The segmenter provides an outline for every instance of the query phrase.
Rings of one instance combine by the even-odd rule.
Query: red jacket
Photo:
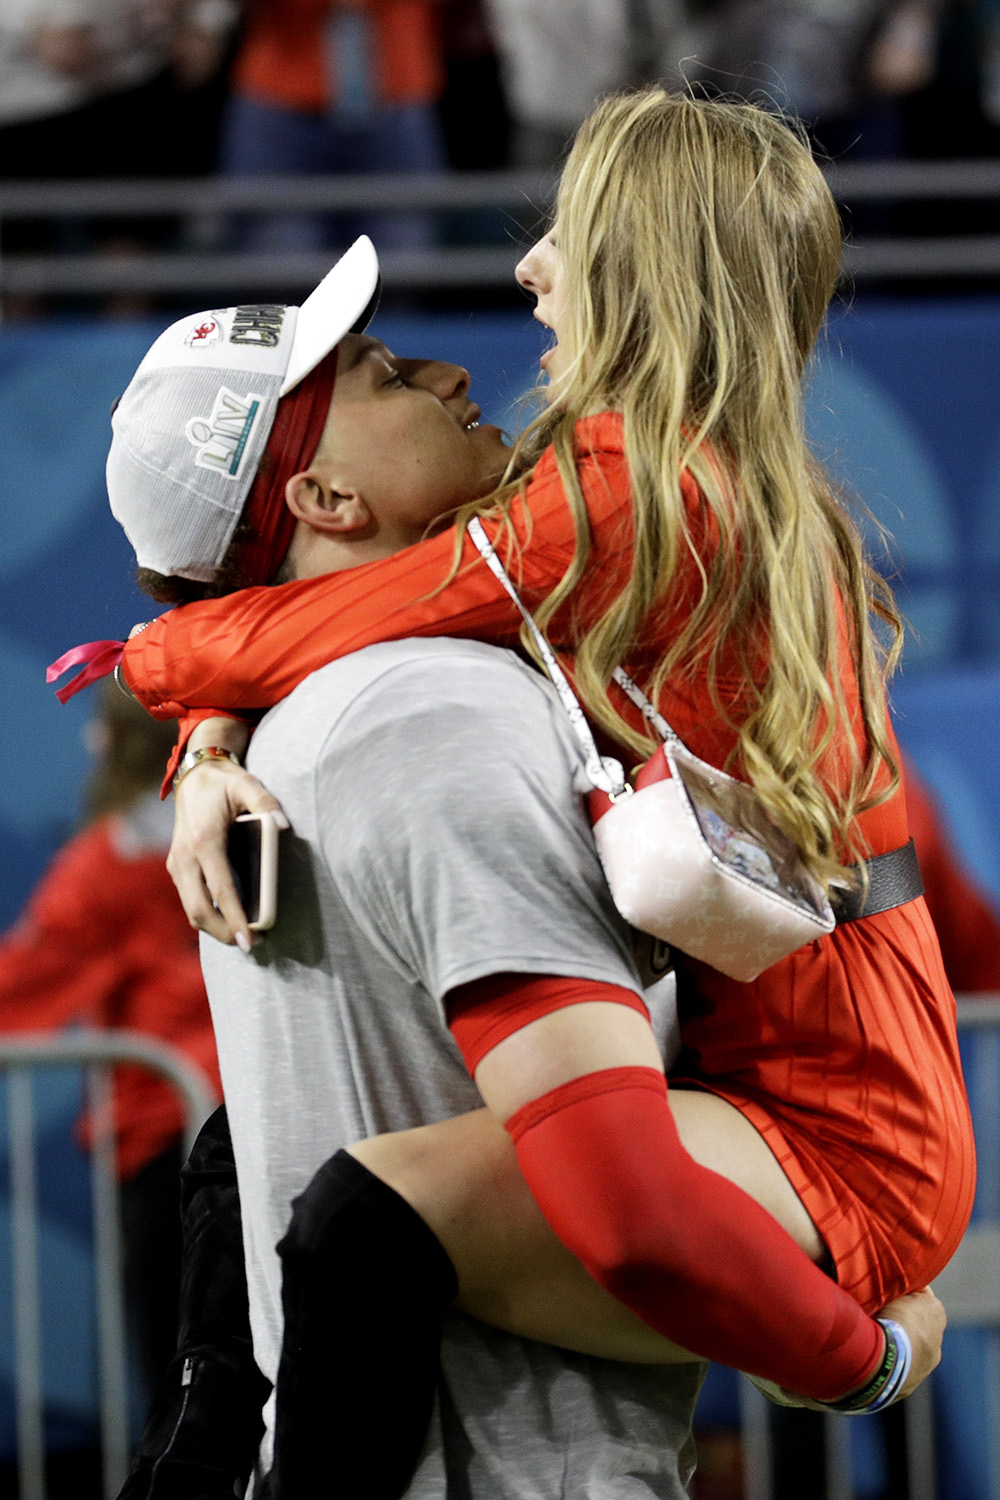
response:
[[[361,10],[366,12],[372,28],[374,82],[381,104],[431,103],[439,99],[445,82],[436,0],[357,0],[349,6],[332,0],[258,0],[248,17],[244,39],[233,69],[232,86],[236,93],[282,108],[320,114],[335,101],[336,82],[327,53],[327,29],[337,10]]]
[[[126,818],[106,816],[75,836],[53,860],[15,926],[0,941],[0,1030],[7,1032],[56,1030],[73,1024],[104,1029],[128,1027],[177,1046],[204,1071],[222,1097],[210,1015],[200,969],[196,937],[189,926],[165,866],[165,848],[135,847]],[[119,1175],[128,1178],[177,1140],[182,1128],[182,1109],[171,1086],[146,1069],[132,1065],[115,1069],[114,1103]]]

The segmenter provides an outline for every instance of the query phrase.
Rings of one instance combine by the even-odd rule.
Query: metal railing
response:
[[[979,1209],[986,1219],[969,1229],[954,1259],[934,1284],[945,1305],[951,1327],[975,1327],[1000,1330],[1000,994],[958,997],[959,1032],[967,1039],[969,1086],[977,1102],[976,1133],[980,1164]],[[744,1500],[772,1500],[774,1485],[774,1456],[770,1424],[771,1405],[752,1384],[740,1379],[740,1407],[745,1476]],[[935,1455],[932,1377],[903,1405],[909,1500],[938,1500],[939,1490]],[[826,1500],[854,1500],[851,1458],[852,1419],[829,1414],[823,1418],[826,1472]],[[982,1393],[992,1425],[990,1500],[1000,1500],[1000,1389]]]
[[[166,1079],[180,1096],[185,1113],[185,1146],[189,1151],[200,1126],[215,1107],[216,1099],[204,1075],[176,1048],[130,1031],[0,1037],[0,1073],[7,1075],[11,1205],[17,1447],[20,1500],[46,1500],[41,1323],[42,1289],[39,1282],[39,1225],[32,1070],[80,1064],[85,1070],[87,1099],[92,1126],[91,1171],[103,1500],[114,1500],[126,1477],[129,1459],[127,1365],[121,1278],[121,1255],[110,1073],[117,1064],[139,1064]]]
[[[185,1105],[187,1149],[216,1101],[203,1075],[178,1050],[130,1031],[0,1038],[0,1072],[7,1074],[11,1163],[18,1458],[21,1500],[45,1500],[36,1165],[30,1070],[78,1063],[86,1068],[89,1105],[95,1125],[92,1155],[93,1211],[104,1498],[113,1500],[124,1480],[128,1463],[126,1368],[113,1133],[110,1127],[110,1071],[118,1063],[140,1063],[172,1082]],[[970,1078],[977,1101],[977,1141],[984,1172],[978,1201],[988,1221],[969,1231],[956,1257],[936,1284],[954,1326],[1000,1327],[1000,994],[959,999],[959,1027],[971,1044]],[[746,1500],[772,1500],[773,1461],[768,1402],[749,1382],[740,1381]],[[930,1381],[904,1406],[910,1500],[938,1500]],[[826,1500],[853,1500],[850,1453],[850,1419],[828,1415],[826,1419]],[[991,1476],[990,1494],[1000,1500],[1000,1390],[992,1393],[997,1472]]]
[[[739,1392],[741,1429],[745,1472],[744,1500],[774,1500],[774,1450],[770,1423],[771,1403],[747,1380],[741,1377]],[[908,1500],[938,1500],[938,1491],[934,1436],[932,1377],[904,1403]],[[821,1500],[855,1500],[852,1468],[851,1433],[853,1419],[828,1413],[822,1418],[825,1466],[825,1493]],[[1000,1491],[993,1489],[990,1494],[1000,1498]],[[993,1321],[1000,1321],[999,1308]]]
[[[510,245],[387,250],[381,255],[386,283],[396,291],[509,286],[522,241],[552,204],[555,176],[520,172],[477,173],[230,177],[129,181],[0,182],[0,222],[29,218],[172,216],[196,226],[215,225],[215,245],[103,259],[89,254],[6,255],[0,258],[0,295],[29,294],[182,293],[190,290],[240,292],[311,288],[329,267],[330,252],[243,253],[227,248],[219,228],[230,214],[276,214],[308,211],[365,214],[414,210],[447,213],[489,209],[509,216]],[[922,201],[1000,203],[1000,161],[849,163],[830,168],[826,174],[837,199],[848,206],[876,202]],[[845,271],[856,281],[918,277],[1000,277],[1000,232],[919,237],[874,235],[850,241],[845,250]]]

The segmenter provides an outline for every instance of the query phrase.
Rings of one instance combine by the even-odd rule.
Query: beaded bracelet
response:
[[[908,1335],[903,1327],[892,1319],[877,1318],[885,1334],[885,1349],[878,1369],[862,1389],[840,1400],[820,1403],[830,1410],[845,1415],[870,1415],[883,1410],[895,1400],[907,1379],[912,1365],[912,1346]]]
[[[889,1381],[880,1394],[871,1404],[868,1409],[869,1413],[881,1411],[896,1399],[908,1379],[913,1361],[912,1345],[906,1330],[894,1320],[881,1318],[878,1320],[886,1331],[887,1337],[893,1339],[897,1348],[897,1362]]]

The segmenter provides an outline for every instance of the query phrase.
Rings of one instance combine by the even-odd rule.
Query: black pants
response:
[[[136,1341],[146,1399],[150,1399],[174,1354],[177,1343],[182,1248],[180,1214],[180,1174],[184,1160],[180,1143],[173,1145],[120,1185],[120,1203],[123,1257],[123,1287],[128,1321]]]
[[[436,1390],[443,1315],[457,1291],[453,1266],[438,1240],[406,1202],[347,1153],[339,1152],[321,1167],[295,1205],[281,1245],[285,1333],[279,1369],[274,1467],[264,1491],[279,1500],[305,1500],[319,1489],[352,1500],[398,1500],[407,1487],[422,1450]],[[121,1500],[229,1500],[252,1470],[263,1431],[261,1408],[271,1388],[253,1361],[235,1161],[224,1107],[204,1127],[182,1175],[181,1211],[183,1246],[178,1346],[152,1406]]]
[[[157,1389],[120,1500],[233,1500],[234,1486],[244,1484],[252,1470],[263,1431],[261,1409],[271,1387],[257,1369],[252,1351],[238,1190],[227,1117],[223,1106],[205,1124],[181,1176],[180,1209],[182,1248],[177,1346]]]

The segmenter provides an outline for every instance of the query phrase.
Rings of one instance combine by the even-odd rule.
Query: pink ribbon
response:
[[[122,659],[125,642],[120,641],[104,640],[88,643],[72,648],[47,667],[45,680],[51,684],[72,667],[82,665],[85,669],[63,687],[56,690],[56,696],[63,705],[77,693],[95,681],[113,672]]]

